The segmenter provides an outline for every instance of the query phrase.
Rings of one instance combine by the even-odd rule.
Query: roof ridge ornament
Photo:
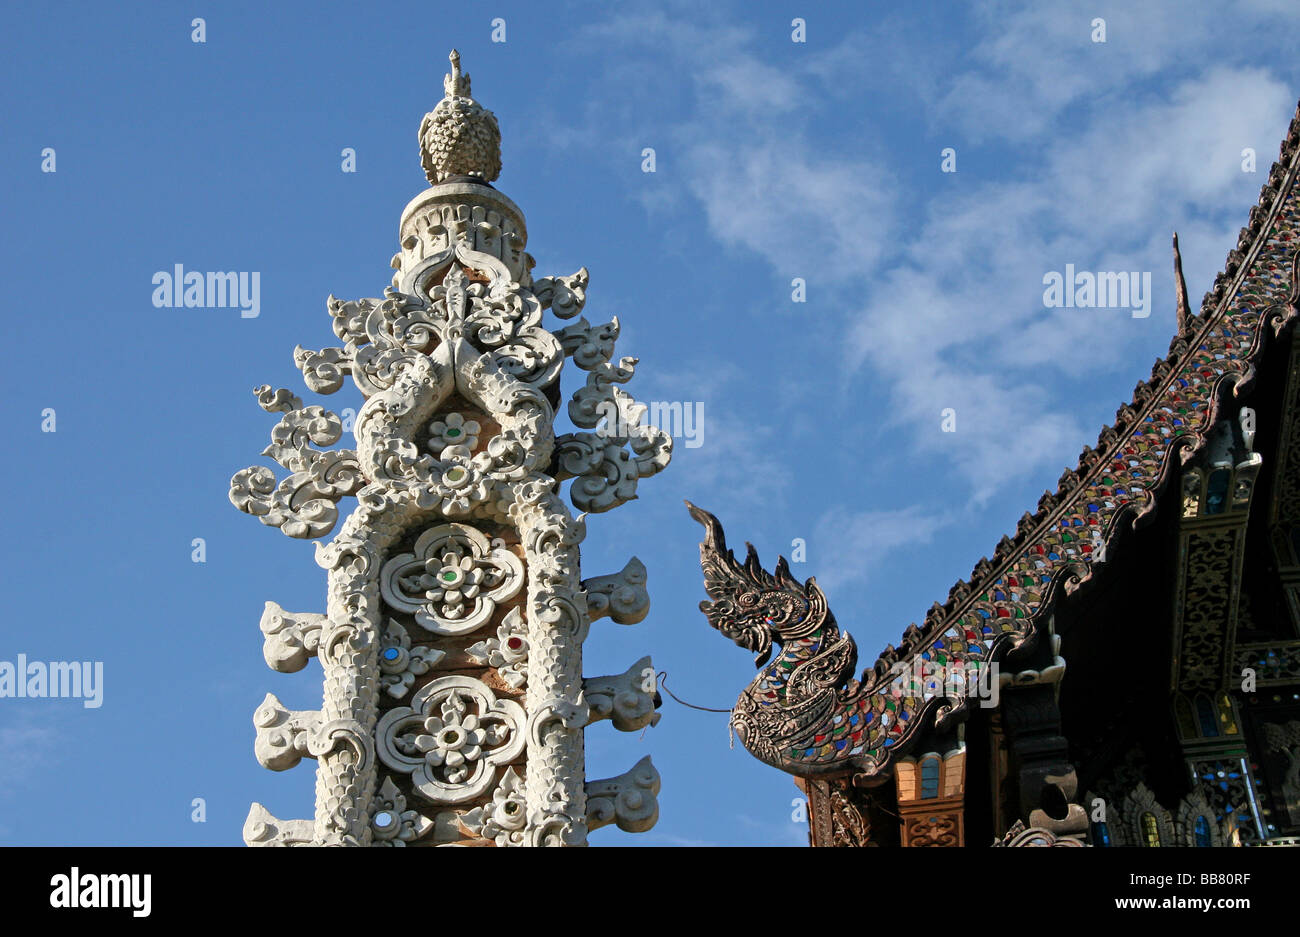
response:
[[[1192,313],[1189,304],[1186,284],[1183,272],[1177,232],[1175,231],[1172,239],[1174,259],[1175,285],[1177,309],[1177,320],[1178,336],[1187,336],[1191,330]]]
[[[498,178],[501,168],[499,127],[495,115],[472,98],[470,76],[462,72],[459,52],[453,49],[449,55],[451,70],[444,78],[444,97],[422,120],[419,131],[422,165],[431,186],[459,177],[488,184]]]

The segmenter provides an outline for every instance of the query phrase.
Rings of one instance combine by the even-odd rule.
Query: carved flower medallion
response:
[[[471,451],[477,444],[481,428],[479,423],[473,420],[467,420],[464,415],[458,412],[450,412],[442,420],[434,421],[429,427],[430,437],[428,443],[428,448],[442,457],[443,451],[449,447],[464,447]]]
[[[459,524],[445,524],[427,530],[417,539],[412,552],[395,556],[384,565],[380,579],[381,593],[391,607],[414,614],[417,623],[436,634],[457,635],[470,633],[488,622],[499,602],[514,598],[524,583],[523,563],[511,552],[503,548],[492,548],[487,537],[473,528]]]
[[[441,718],[430,717],[424,721],[425,734],[399,737],[396,744],[405,752],[416,750],[425,754],[426,763],[433,767],[443,767],[447,781],[459,783],[469,776],[474,762],[481,758],[484,742],[499,740],[496,730],[481,727],[477,716],[465,714],[466,703],[454,694],[443,703]]]
[[[420,690],[412,700],[412,705],[391,710],[379,721],[376,732],[379,759],[390,768],[411,775],[414,789],[433,803],[463,803],[487,792],[493,786],[496,766],[509,763],[520,755],[525,743],[523,708],[511,700],[497,698],[483,682],[464,676],[449,676],[435,680]]]

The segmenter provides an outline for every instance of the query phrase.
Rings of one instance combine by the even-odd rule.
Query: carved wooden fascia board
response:
[[[1217,691],[1241,680],[1233,666],[1247,526],[1255,484],[1263,460],[1238,439],[1253,436],[1254,412],[1243,408],[1241,424],[1252,429],[1237,438],[1236,429],[1227,419],[1214,426],[1208,447],[1183,467],[1172,616],[1174,657],[1171,663],[1171,689]]]
[[[965,845],[964,812],[963,798],[930,799],[899,806],[901,845],[905,847],[949,847]]]
[[[874,809],[866,790],[853,784],[849,779],[796,779],[796,783],[808,798],[809,845],[818,848],[856,848],[880,845],[875,824],[881,821],[880,811]],[[883,821],[897,826],[897,817],[885,817]]]
[[[1233,672],[1239,674],[1248,668],[1254,671],[1258,686],[1278,686],[1300,682],[1300,640],[1275,642],[1265,642],[1235,645]]]
[[[1300,555],[1296,532],[1300,530],[1300,424],[1300,362],[1300,342],[1293,331],[1289,336],[1290,348],[1287,378],[1281,406],[1280,432],[1276,450],[1277,465],[1273,473],[1272,496],[1268,512],[1270,539],[1279,578],[1287,600],[1293,629],[1300,635]]]
[[[795,777],[794,781],[797,787],[804,793],[808,803],[809,846],[819,848],[826,848],[834,846],[832,831],[832,821],[830,799],[830,786],[832,782],[820,778],[806,779]]]

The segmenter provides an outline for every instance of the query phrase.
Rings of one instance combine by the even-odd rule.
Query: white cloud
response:
[[[40,724],[28,714],[22,714],[12,723],[0,728],[0,796],[13,794],[37,776],[50,755],[55,751],[58,740],[58,733],[46,724]]]
[[[744,248],[765,259],[780,276],[806,275],[812,270],[827,281],[862,275],[874,268],[886,247],[894,224],[891,174],[869,161],[817,153],[804,141],[790,137],[787,130],[775,126],[758,134],[751,132],[742,148],[715,142],[700,142],[687,149],[688,186],[705,210],[711,234],[725,245]]]
[[[688,405],[703,403],[703,417],[698,446],[688,447],[684,438],[675,438],[671,470],[672,484],[684,492],[710,491],[711,507],[751,511],[757,506],[775,504],[781,500],[788,472],[775,444],[775,428],[740,418],[725,406],[725,399],[745,392],[746,373],[731,362],[706,358],[679,372],[660,368],[639,389],[630,384],[628,389],[642,402],[654,400],[680,401]]]
[[[703,206],[711,234],[722,244],[755,252],[786,277],[828,266],[862,275],[878,261],[894,232],[893,177],[876,142],[856,141],[852,152],[837,153],[812,144],[807,127],[824,95],[826,53],[811,54],[797,68],[774,68],[756,49],[754,29],[714,23],[707,31],[690,21],[657,12],[620,15],[587,28],[583,42],[613,42],[625,47],[649,46],[662,60],[658,80],[619,83],[619,107],[639,115],[655,111],[646,100],[668,96],[682,105],[673,107],[670,145],[657,153],[660,161],[677,160],[687,188]],[[652,204],[661,206],[668,198],[656,195]]]
[[[945,517],[927,514],[914,505],[905,509],[855,512],[837,509],[824,514],[815,527],[815,544],[834,544],[834,549],[818,549],[818,584],[825,590],[869,579],[876,565],[890,553],[902,547],[928,543],[936,532],[948,522]]]
[[[1094,441],[1099,426],[1083,426],[1065,412],[1068,404],[1052,386],[1056,377],[1104,374],[1129,351],[1146,346],[1153,357],[1164,353],[1172,330],[1172,257],[1166,231],[1189,213],[1198,223],[1194,232],[1203,235],[1212,225],[1204,217],[1227,213],[1244,223],[1249,203],[1243,203],[1239,152],[1244,142],[1279,135],[1290,103],[1286,88],[1263,71],[1218,68],[1178,85],[1168,97],[1108,110],[1068,140],[1047,146],[1040,174],[1023,182],[974,184],[961,196],[936,204],[905,249],[905,260],[879,277],[854,329],[850,361],[890,379],[899,424],[921,429],[913,437],[920,452],[949,457],[979,503],[1011,479],[1072,464],[1083,445]],[[1049,310],[1042,305],[1042,276],[1071,262],[1077,269],[1147,271],[1161,288],[1151,315],[1164,328],[1142,329],[1125,309]],[[957,409],[957,433],[935,433],[940,409]],[[1205,271],[1188,282],[1193,304],[1210,281]],[[1233,244],[1232,229],[1215,225],[1217,243]],[[1124,392],[1146,373],[1136,373],[1119,382]],[[1147,235],[1155,218],[1162,218],[1160,235]]]
[[[616,16],[587,33],[665,56],[672,81],[618,90],[621,108],[634,108],[658,94],[671,97],[670,148],[686,194],[701,206],[709,234],[721,245],[761,258],[779,278],[808,275],[843,313],[813,326],[837,338],[842,394],[853,395],[870,379],[887,399],[871,410],[892,427],[901,451],[939,460],[967,484],[974,505],[1028,475],[1056,477],[1096,435],[1095,412],[1105,421],[1146,371],[1129,363],[1164,354],[1174,324],[1169,233],[1179,226],[1194,307],[1235,240],[1292,110],[1291,91],[1255,55],[1225,59],[1214,17],[1189,15],[1183,3],[1157,2],[1136,7],[1102,4],[1094,12],[1063,4],[1002,3],[971,14],[976,40],[945,61],[913,28],[904,31],[896,55],[862,57],[884,40],[852,34],[811,47],[781,68],[772,67],[758,33],[722,22],[709,29],[660,13]],[[959,175],[937,180],[905,225],[897,176],[869,123],[845,146],[846,87],[899,88],[898,100],[921,100],[920,120],[1006,147],[1016,169],[986,177],[963,155]],[[1126,310],[1044,309],[1042,277],[1070,262],[1078,269],[1151,272],[1153,293],[1150,320],[1133,319]],[[716,407],[712,443],[681,462],[764,487],[766,440],[750,426],[728,426]],[[1266,38],[1282,25],[1258,2],[1223,14],[1243,36]],[[1242,148],[1259,152],[1259,174],[1240,172]],[[958,432],[939,433],[940,412],[957,409]],[[1107,43],[1090,41],[1092,16],[1107,19]],[[871,104],[885,114],[900,105],[884,99]]]

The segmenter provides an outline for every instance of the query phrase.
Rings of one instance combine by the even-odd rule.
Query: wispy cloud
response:
[[[934,209],[906,247],[905,258],[873,282],[872,297],[853,328],[852,364],[891,379],[897,424],[935,428],[942,408],[956,409],[956,433],[916,432],[913,442],[920,452],[948,458],[969,483],[974,501],[985,499],[1007,481],[1041,469],[1069,464],[1100,427],[1080,425],[1053,386],[1053,375],[1105,374],[1125,351],[1143,343],[1153,356],[1163,353],[1172,328],[1143,330],[1125,310],[1049,310],[1042,307],[1043,274],[1073,262],[1079,269],[1153,271],[1165,299],[1171,300],[1168,236],[1144,237],[1149,219],[1162,216],[1169,226],[1189,215],[1230,243],[1234,226],[1212,222],[1222,213],[1243,222],[1240,149],[1280,131],[1291,106],[1286,88],[1259,69],[1216,69],[1179,85],[1171,96],[1126,105],[1085,125],[1067,141],[1047,145],[1039,174],[1022,182],[975,183]],[[1172,303],[1157,304],[1155,320],[1172,325]],[[1197,271],[1199,281],[1208,286],[1209,272]]]
[[[695,360],[690,367],[675,371],[663,366],[648,376],[643,386],[631,388],[638,401],[665,400],[703,404],[700,446],[688,447],[684,439],[674,439],[671,482],[684,492],[716,491],[711,504],[722,509],[751,510],[755,505],[774,504],[781,498],[785,476],[776,427],[739,417],[727,404],[728,398],[745,393],[746,372],[730,361],[707,358]]]
[[[799,823],[789,820],[778,822],[756,818],[747,814],[737,814],[735,818],[740,825],[760,832],[772,846],[791,846],[806,847],[808,843],[808,823]]]
[[[642,843],[659,843],[670,846],[695,848],[704,847],[717,847],[724,844],[708,840],[681,836],[674,834],[654,830],[640,835]]]
[[[648,47],[665,58],[657,75],[631,85],[620,83],[616,94],[640,123],[658,108],[634,104],[667,94],[665,74],[691,75],[676,99],[669,134],[674,158],[689,190],[703,207],[711,234],[722,244],[757,253],[785,277],[831,266],[861,274],[873,266],[886,248],[895,222],[891,192],[896,186],[882,150],[876,144],[860,143],[851,153],[836,153],[816,144],[807,129],[818,109],[808,106],[823,96],[821,85],[826,79],[822,53],[814,54],[794,69],[775,68],[757,50],[758,33],[752,27],[714,24],[708,31],[661,12],[618,15],[587,27],[583,40],[616,43],[620,49]]]
[[[943,58],[919,38],[901,44],[920,58],[863,56],[882,40],[861,34],[823,40],[778,69],[754,29],[722,21],[707,31],[662,13],[617,15],[589,28],[586,36],[661,53],[661,80],[608,89],[643,127],[654,95],[672,99],[667,134],[682,187],[652,199],[658,211],[687,195],[701,208],[710,237],[726,248],[759,258],[779,277],[808,276],[839,311],[815,324],[822,334],[847,336],[832,353],[846,395],[870,381],[887,404],[876,409],[906,452],[931,459],[964,482],[972,505],[1029,475],[1054,477],[1100,429],[1063,393],[1081,378],[1101,376],[1130,388],[1136,376],[1116,373],[1115,361],[1163,353],[1173,322],[1168,231],[1182,224],[1188,276],[1194,296],[1210,281],[1244,216],[1255,178],[1241,173],[1241,149],[1255,146],[1263,174],[1292,106],[1287,86],[1254,61],[1221,62],[1212,16],[1187,16],[1183,4],[1102,5],[1086,15],[1071,5],[1006,2],[970,14],[978,41]],[[913,100],[924,123],[945,129],[962,148],[957,176],[941,177],[937,152],[930,191],[899,187],[896,158],[864,124],[852,150],[827,145],[829,125],[844,130],[846,86],[879,95],[888,87]],[[1042,305],[1042,276],[1070,262],[1079,269],[1152,271],[1158,294],[1150,325],[1121,310],[1050,310]],[[979,143],[1013,147],[1019,178],[972,167]],[[1277,5],[1251,2],[1228,14],[1243,33],[1276,27]],[[760,440],[722,433],[717,439],[757,454]],[[957,410],[957,432],[939,433],[941,412]],[[1093,16],[1106,18],[1106,43],[1092,42]]]
[[[814,544],[833,545],[833,549],[818,550],[817,582],[826,590],[869,579],[879,562],[892,552],[902,547],[927,544],[949,521],[947,515],[928,514],[915,505],[903,509],[855,512],[842,509],[829,511],[821,517],[815,528]]]
[[[48,766],[47,761],[56,753],[59,734],[50,724],[48,720],[39,721],[27,711],[12,717],[8,724],[0,726],[0,797],[11,796],[28,785],[33,777],[39,777]]]

